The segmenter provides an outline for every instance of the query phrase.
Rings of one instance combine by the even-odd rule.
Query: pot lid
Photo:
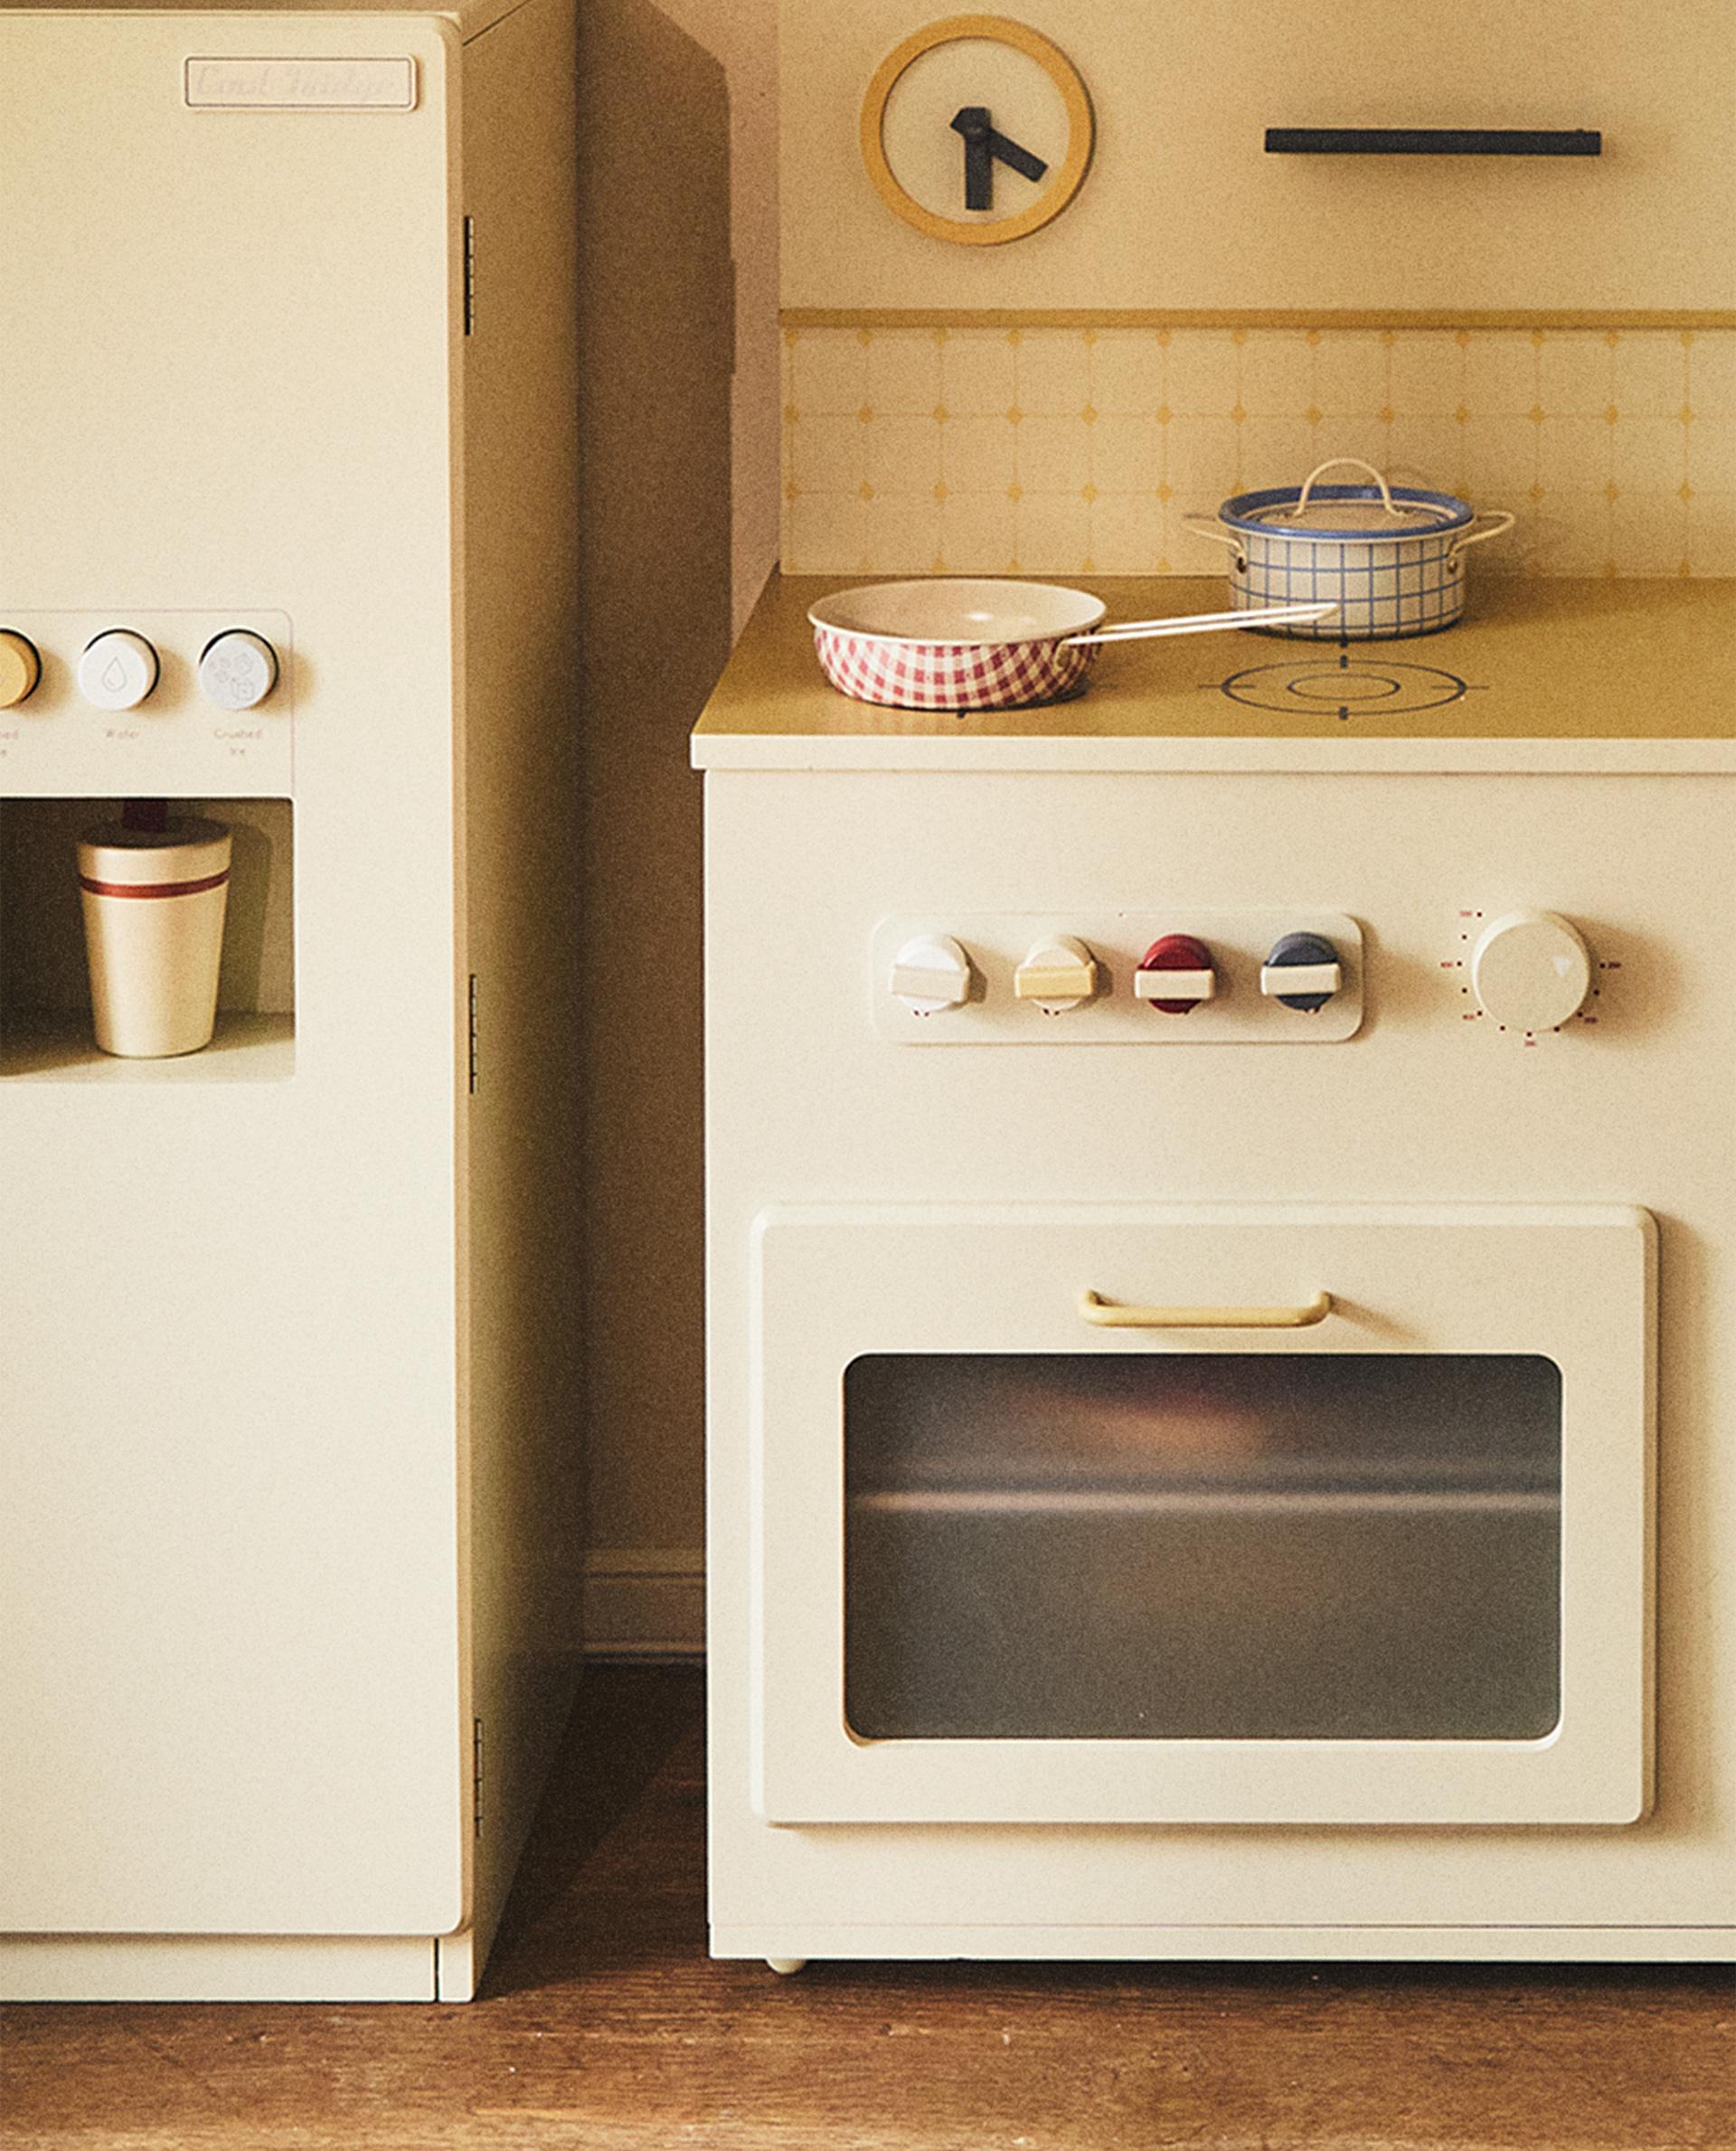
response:
[[[1302,489],[1292,486],[1241,495],[1224,503],[1219,514],[1225,524],[1274,536],[1347,540],[1373,537],[1421,537],[1470,523],[1474,511],[1458,497],[1410,488],[1391,488],[1389,504],[1377,486],[1344,485],[1315,487],[1302,506]]]

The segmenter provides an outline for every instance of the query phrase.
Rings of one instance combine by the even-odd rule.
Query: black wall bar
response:
[[[1602,136],[1599,130],[1543,130],[1270,127],[1265,131],[1265,150],[1276,154],[1595,156],[1602,154]]]

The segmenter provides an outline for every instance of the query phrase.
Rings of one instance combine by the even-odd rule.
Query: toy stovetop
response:
[[[706,769],[1303,769],[1736,772],[1736,580],[1568,580],[1474,576],[1465,618],[1439,634],[1386,641],[1305,641],[1241,630],[1109,646],[1100,654],[1086,693],[1069,702],[1001,712],[923,712],[877,707],[842,696],[821,675],[806,613],[817,598],[870,577],[772,578],[693,735],[693,765]],[[1055,577],[1102,597],[1112,620],[1222,610],[1228,600],[1220,579]]]

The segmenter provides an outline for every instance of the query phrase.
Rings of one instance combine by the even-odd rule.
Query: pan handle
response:
[[[1247,562],[1241,539],[1225,529],[1218,516],[1195,512],[1184,514],[1182,518],[1183,523],[1202,536],[1226,546],[1236,555],[1235,567],[1238,573],[1246,573]]]
[[[1513,513],[1505,511],[1489,511],[1485,514],[1477,516],[1448,552],[1448,561],[1449,568],[1454,565],[1464,550],[1471,545],[1501,534],[1514,526],[1517,518]],[[1488,527],[1478,528],[1477,524],[1485,523]]]
[[[1338,612],[1335,603],[1313,601],[1194,616],[1172,616],[1153,619],[1112,623],[1099,631],[1068,636],[1055,646],[1061,648],[1255,627],[1269,622],[1318,620]]]

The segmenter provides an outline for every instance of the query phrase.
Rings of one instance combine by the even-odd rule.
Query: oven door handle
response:
[[[1078,1302],[1080,1316],[1094,1326],[1114,1328],[1236,1328],[1289,1329],[1316,1326],[1334,1311],[1333,1295],[1320,1290],[1306,1305],[1288,1307],[1161,1307],[1125,1305],[1105,1301],[1095,1290],[1082,1290]]]

